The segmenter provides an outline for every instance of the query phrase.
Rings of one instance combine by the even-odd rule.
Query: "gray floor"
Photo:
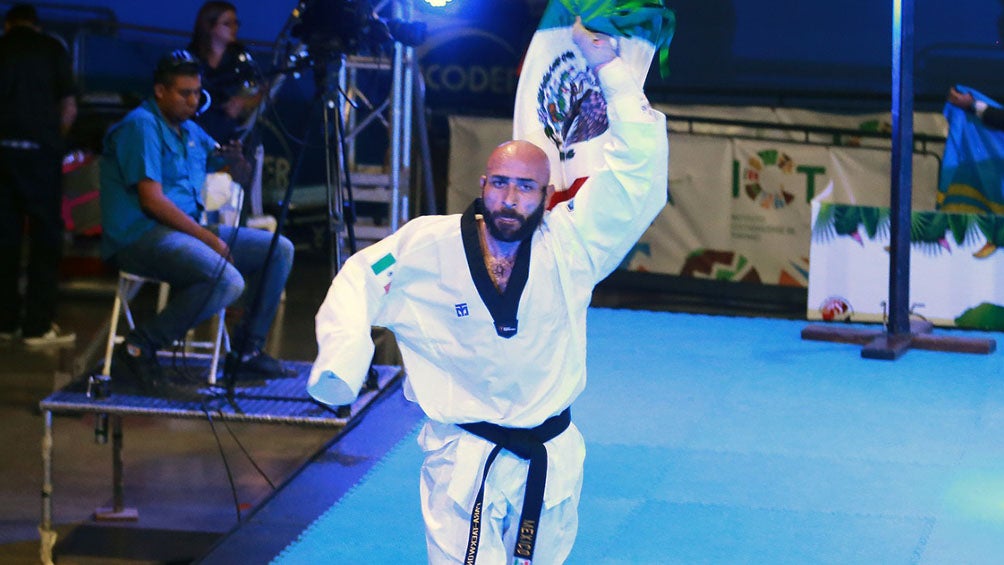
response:
[[[228,532],[237,522],[237,512],[221,450],[207,421],[128,416],[124,421],[124,492],[126,506],[137,509],[139,521],[119,524],[96,523],[92,518],[95,509],[112,504],[112,447],[94,442],[94,419],[90,416],[57,416],[54,420],[53,523],[63,540],[73,538],[73,532],[93,532],[93,527],[219,533]],[[29,351],[18,344],[0,347],[0,452],[5,456],[0,471],[0,562],[7,564],[38,563],[42,476],[41,443],[44,428],[37,402],[93,365],[103,351],[100,346],[111,309],[114,278],[88,276],[76,278],[65,286],[58,322],[78,334],[74,348]],[[306,256],[299,259],[287,287],[287,296],[273,328],[268,352],[282,359],[312,361],[317,348],[313,339],[313,317],[329,280],[327,262]],[[335,436],[337,430],[282,425],[231,423],[230,429],[271,482],[278,486]],[[216,424],[243,516],[273,491],[224,426]],[[116,548],[106,547],[107,559],[75,560],[90,563],[112,562]],[[67,556],[59,562],[76,562]]]

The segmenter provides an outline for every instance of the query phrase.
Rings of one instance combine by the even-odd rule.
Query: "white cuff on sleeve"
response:
[[[621,121],[634,122],[651,122],[656,119],[652,112],[651,107],[640,86],[636,83],[628,66],[622,59],[616,58],[602,66],[597,72],[598,78],[609,108]]]
[[[315,382],[308,383],[307,390],[311,397],[320,402],[328,405],[337,406],[349,404],[355,400],[357,396],[356,394],[345,381],[336,376],[332,371],[322,371]]]

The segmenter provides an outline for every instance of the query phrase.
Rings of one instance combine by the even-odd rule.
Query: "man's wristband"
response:
[[[983,115],[988,105],[987,103],[981,100],[975,100],[972,106],[972,110],[978,118],[982,120]]]

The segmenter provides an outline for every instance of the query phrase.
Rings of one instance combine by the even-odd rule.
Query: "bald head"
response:
[[[550,169],[548,156],[542,149],[530,142],[522,140],[512,140],[499,145],[491,154],[487,162],[486,175],[491,175],[493,171],[518,169],[524,171],[520,176],[534,180],[540,187],[546,187],[549,182]]]
[[[548,156],[542,149],[527,141],[516,140],[507,142],[497,147],[489,157],[484,174],[481,178],[482,198],[488,235],[497,242],[518,242],[531,236],[543,217],[546,199],[552,187],[548,184],[550,173]]]

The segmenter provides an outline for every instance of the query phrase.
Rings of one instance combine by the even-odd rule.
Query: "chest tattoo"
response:
[[[500,292],[505,292],[506,287],[513,270],[515,262],[515,257],[508,258],[506,257],[496,257],[486,254],[486,264],[490,275],[493,281]]]
[[[511,250],[511,256],[505,256],[497,248],[494,254],[485,236],[484,218],[480,214],[475,217],[479,224],[479,238],[483,257],[488,273],[499,292],[504,294],[515,265],[518,248]]]

